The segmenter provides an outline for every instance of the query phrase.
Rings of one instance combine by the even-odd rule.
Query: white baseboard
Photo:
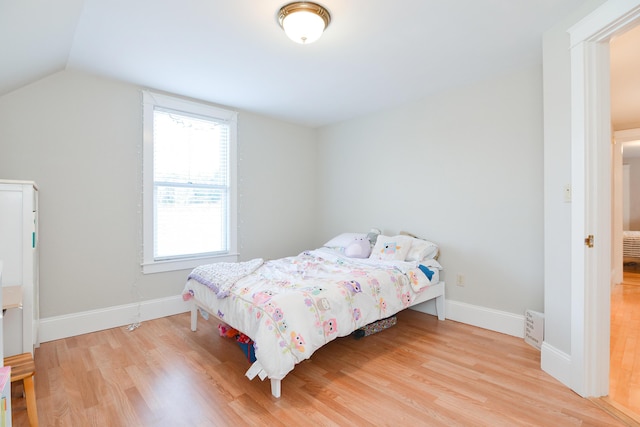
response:
[[[111,307],[102,309],[40,319],[39,328],[39,342],[46,342],[103,330],[181,313],[189,311],[190,307],[189,303],[183,301],[180,295],[176,296]]]
[[[134,323],[186,312],[190,310],[190,305],[182,300],[181,296],[174,296],[165,298],[124,305],[41,319],[39,327],[40,342],[45,342],[122,326]],[[524,337],[524,316],[514,314],[459,302],[446,300],[446,318],[452,320],[522,338]],[[436,314],[434,301],[428,301],[411,308],[430,314]]]
[[[543,343],[541,349],[541,369],[571,389],[572,384],[571,375],[573,371],[571,360],[571,356],[544,342]]]
[[[448,319],[517,337],[524,338],[524,315],[520,315],[455,301],[450,300],[446,300],[445,317]],[[411,308],[422,312],[435,315],[435,304],[429,304],[433,302],[431,300]]]

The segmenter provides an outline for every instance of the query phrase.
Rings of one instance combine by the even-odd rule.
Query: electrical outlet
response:
[[[465,276],[462,274],[458,273],[456,276],[456,285],[459,286],[464,286],[465,284]]]

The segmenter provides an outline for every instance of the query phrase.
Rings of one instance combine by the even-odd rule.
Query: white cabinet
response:
[[[38,334],[39,310],[38,243],[38,189],[34,182],[0,180],[0,259],[3,263],[2,274],[2,286],[20,286],[22,291],[22,308],[14,308],[6,310],[2,320],[4,357],[28,352],[33,354],[34,348],[39,346]]]

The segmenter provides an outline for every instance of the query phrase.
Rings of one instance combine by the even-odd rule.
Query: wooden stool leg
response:
[[[29,376],[23,379],[26,402],[28,417],[31,427],[38,427],[38,421],[37,408],[35,394],[33,376]]]

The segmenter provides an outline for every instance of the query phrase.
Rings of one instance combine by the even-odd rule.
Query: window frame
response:
[[[142,92],[143,112],[143,148],[142,158],[143,176],[142,201],[143,207],[142,230],[143,258],[141,266],[143,274],[147,274],[179,270],[191,269],[199,265],[221,262],[237,262],[239,257],[237,249],[237,112],[220,108],[207,104],[145,90]],[[154,143],[153,139],[154,131],[154,111],[155,107],[183,112],[187,115],[197,115],[229,123],[229,147],[228,160],[229,182],[228,243],[228,251],[222,254],[203,256],[195,256],[164,260],[154,260],[154,215],[155,211],[154,190]]]

